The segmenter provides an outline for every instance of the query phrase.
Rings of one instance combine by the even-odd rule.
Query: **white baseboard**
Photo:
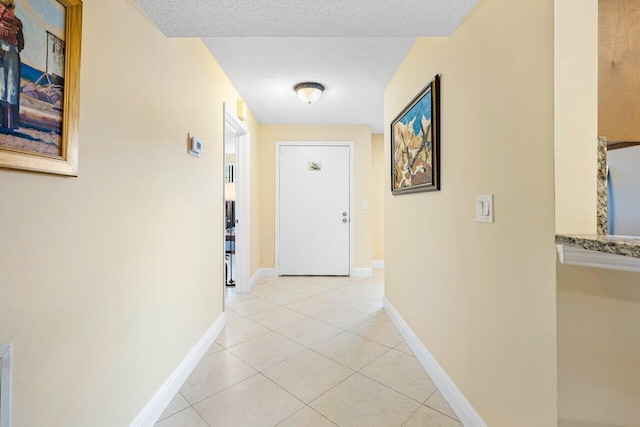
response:
[[[260,273],[260,277],[277,277],[276,269],[274,268],[261,268],[259,269]]]
[[[352,272],[351,277],[373,277],[373,269],[371,268],[354,268]]]
[[[257,282],[260,278],[277,277],[275,268],[259,268],[253,275],[249,281],[249,285],[247,293],[250,293],[253,288]]]
[[[161,415],[210,347],[224,327],[226,322],[225,315],[222,312],[210,328],[173,372],[139,414],[131,423],[129,427],[152,427],[158,420]]]
[[[371,263],[372,268],[375,269],[383,269],[385,268],[385,264],[384,260],[372,260]]]
[[[383,306],[405,340],[416,356],[419,361],[436,385],[443,396],[454,411],[461,422],[466,427],[488,427],[479,415],[435,359],[418,338],[408,325],[389,301],[384,297]]]
[[[0,344],[0,423],[0,427],[11,427],[11,406],[12,366],[11,360],[12,354],[12,343],[9,342],[4,344]]]

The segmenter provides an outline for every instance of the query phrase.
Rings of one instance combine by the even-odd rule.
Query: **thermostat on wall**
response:
[[[190,154],[197,157],[201,157],[202,153],[202,144],[201,140],[200,140],[194,136],[190,136],[189,139],[189,154]]]

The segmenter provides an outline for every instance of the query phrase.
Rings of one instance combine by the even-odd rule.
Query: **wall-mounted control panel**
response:
[[[493,194],[489,195],[480,195],[476,196],[476,221],[483,223],[494,223],[494,217]]]
[[[189,135],[189,154],[190,154],[196,157],[201,157],[202,153],[202,141],[196,137],[191,135]]]

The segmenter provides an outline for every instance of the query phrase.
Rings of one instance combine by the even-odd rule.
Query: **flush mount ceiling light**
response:
[[[319,99],[322,94],[324,90],[324,86],[321,84],[313,82],[303,82],[305,83],[300,83],[294,86],[294,89],[298,95],[299,98],[303,101],[310,104],[315,101]]]

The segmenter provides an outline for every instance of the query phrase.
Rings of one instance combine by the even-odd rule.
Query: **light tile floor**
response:
[[[306,427],[341,426],[410,426],[461,427],[456,416],[406,344],[382,307],[384,284],[384,270],[375,270],[374,278],[316,277],[289,277],[261,279],[250,294],[237,294],[231,288],[226,291],[227,325],[165,411],[156,426],[167,427],[231,426],[236,427],[299,426]]]

